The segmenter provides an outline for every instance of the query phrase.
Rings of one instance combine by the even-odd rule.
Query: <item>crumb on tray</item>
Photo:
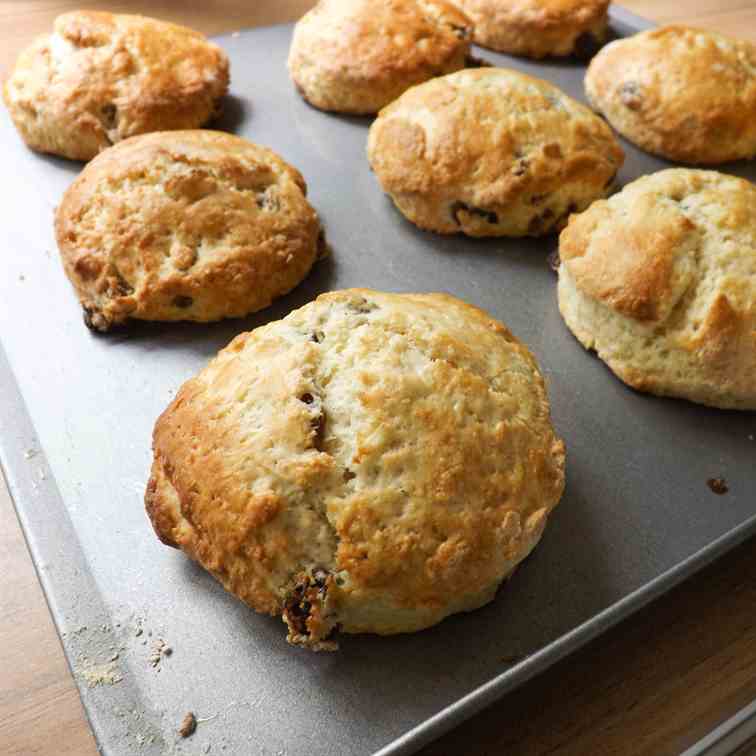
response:
[[[188,738],[195,732],[197,725],[197,721],[193,712],[188,712],[183,719],[178,731],[182,738]]]
[[[722,495],[728,492],[729,488],[725,480],[719,476],[715,478],[711,478],[707,480],[707,484],[712,492],[718,495]]]

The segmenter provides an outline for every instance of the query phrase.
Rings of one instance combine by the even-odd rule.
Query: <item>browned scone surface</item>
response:
[[[465,15],[444,0],[322,0],[296,24],[288,61],[290,74],[303,97],[313,105],[324,110],[360,114],[373,114],[392,101],[408,88],[433,77],[464,68],[472,37],[472,25]]]
[[[474,24],[474,40],[477,44],[502,52],[539,59],[548,56],[560,56],[575,55],[589,58],[604,42],[608,33],[607,14],[610,0],[453,0],[469,16]]]
[[[106,147],[127,137],[148,132],[200,127],[216,114],[229,83],[229,66],[226,54],[201,34],[185,27],[145,17],[93,11],[75,11],[59,16],[55,21],[53,33],[40,36],[20,55],[3,91],[6,105],[20,134],[31,148],[79,160],[89,160]]]
[[[270,150],[222,132],[196,130],[160,132],[134,137],[109,148],[88,164],[66,192],[56,213],[55,232],[64,267],[83,305],[88,325],[103,331],[128,319],[213,321],[224,317],[239,317],[268,306],[273,299],[289,291],[304,278],[317,256],[320,226],[316,213],[306,200],[306,186],[301,174]]]
[[[604,114],[615,129],[632,142],[647,151],[676,161],[694,164],[715,164],[756,156],[756,45],[748,41],[733,39],[717,33],[681,26],[668,26],[644,32],[609,44],[592,60],[585,78],[586,95],[595,109]]]
[[[505,327],[480,310],[443,294],[387,294],[364,289],[328,293],[283,319],[239,336],[196,377],[186,382],[156,424],[153,439],[154,462],[146,496],[147,511],[161,540],[179,547],[213,573],[227,589],[258,611],[285,615],[290,641],[317,649],[332,648],[332,631],[390,633],[422,630],[454,612],[472,610],[491,600],[499,584],[536,545],[564,486],[564,445],[554,434],[543,380],[531,354]]]
[[[463,232],[472,236],[538,236],[562,228],[570,213],[585,209],[593,200],[606,195],[625,157],[611,130],[602,119],[550,83],[509,69],[484,68],[463,70],[413,87],[381,112],[369,130],[368,159],[383,188],[406,218],[422,228],[443,233]]]
[[[623,381],[642,391],[685,398],[696,402],[731,409],[756,409],[756,186],[745,180],[711,171],[671,168],[636,180],[610,199],[595,203],[585,212],[572,218],[560,238],[559,308],[567,324],[583,345],[594,350]]]

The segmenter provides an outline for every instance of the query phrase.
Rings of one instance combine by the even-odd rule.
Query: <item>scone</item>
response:
[[[153,439],[154,460],[145,505],[158,537],[201,563],[231,592],[257,611],[284,616],[290,642],[319,650],[335,649],[335,632],[389,634],[416,631],[433,625],[452,613],[476,609],[490,601],[501,583],[536,545],[564,487],[565,445],[554,435],[544,383],[533,356],[505,327],[480,310],[444,294],[390,294],[355,289],[326,294],[284,318],[237,337],[198,376],[186,382],[156,423]]]
[[[225,53],[199,33],[187,28],[149,18],[92,11],[75,11],[60,16],[55,20],[53,33],[40,36],[19,56],[14,69],[4,88],[4,99],[13,120],[24,141],[33,149],[79,160],[89,160],[106,147],[127,137],[148,132],[200,127],[215,115],[229,82],[229,63]]]
[[[313,105],[324,110],[356,114],[373,114],[395,99],[411,86],[437,76],[464,68],[472,37],[472,26],[468,18],[456,8],[442,0],[322,0],[296,24],[291,45],[288,64],[291,77],[304,98]]]
[[[678,397],[721,408],[756,409],[756,187],[747,181],[715,172],[671,168],[639,179],[606,201],[597,202],[581,215],[573,216],[560,238],[559,308],[569,328],[586,348],[595,350],[619,378],[637,390]]]
[[[447,234],[461,232],[473,236],[539,236],[561,228],[570,214],[582,210],[594,200],[607,194],[625,155],[605,121],[549,83],[512,70],[492,68],[461,71],[414,87],[381,112],[369,131],[368,159],[382,186],[405,217],[421,228]]]
[[[606,40],[608,33],[608,15],[609,0],[453,0],[470,17],[474,25],[474,41],[478,44],[497,51],[538,59],[548,56],[563,56],[574,55],[584,58],[592,56]]]
[[[680,26],[667,26],[610,43],[591,62],[585,80],[586,95],[595,109],[604,114],[614,128],[629,140],[648,152],[676,161],[694,164],[713,164],[756,156],[756,45],[748,41],[732,39],[716,33]]]
[[[192,130],[153,133],[127,139],[96,156],[67,190],[55,216],[55,232],[64,267],[84,307],[86,324],[102,332],[128,319],[211,321],[226,317],[239,317],[263,308],[298,284],[309,271],[318,253],[320,226],[316,213],[306,199],[306,185],[300,173],[273,152],[238,137],[219,132]]]

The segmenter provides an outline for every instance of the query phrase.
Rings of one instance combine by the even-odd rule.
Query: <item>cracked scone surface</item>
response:
[[[229,63],[225,53],[201,34],[188,28],[145,17],[90,11],[73,11],[55,19],[53,33],[40,36],[20,55],[4,89],[4,98],[13,120],[24,141],[33,149],[79,160],[88,160],[110,145],[128,137],[148,132],[200,127],[216,114],[229,82]]]
[[[474,40],[477,44],[502,52],[539,59],[548,56],[561,56],[576,55],[580,57],[589,57],[595,53],[607,38],[608,31],[607,14],[610,0],[453,0],[470,17],[474,25]]]
[[[472,37],[472,24],[463,13],[443,0],[322,0],[296,24],[288,60],[290,75],[304,98],[313,105],[323,110],[359,114],[373,114],[395,99],[409,87],[433,77],[464,68]]]
[[[320,227],[318,217],[306,198],[306,185],[300,173],[270,150],[226,133],[195,130],[162,132],[133,137],[108,149],[88,164],[66,192],[56,212],[55,232],[63,264],[84,308],[87,325],[102,332],[129,319],[211,321],[226,317],[239,317],[268,306],[273,299],[291,290],[304,278],[318,255]]]
[[[536,545],[564,487],[564,445],[553,433],[544,383],[532,355],[507,329],[480,310],[443,294],[391,294],[355,289],[326,294],[285,318],[239,336],[196,377],[186,383],[156,423],[153,440],[154,461],[145,504],[160,540],[182,549],[216,576],[225,587],[257,611],[284,615],[291,642],[319,649],[334,647],[333,632],[394,634],[430,627],[451,613],[475,609],[491,600],[499,584]]]
[[[562,228],[570,213],[581,211],[594,200],[606,195],[625,157],[609,126],[599,117],[548,82],[507,69],[484,68],[453,73],[414,87],[381,111],[369,130],[368,159],[381,185],[405,217],[419,227],[447,234],[462,232],[471,236],[539,236]]]
[[[747,181],[715,172],[686,169],[669,169],[637,180],[606,201],[596,202],[588,211],[572,218],[560,237],[559,308],[568,326],[585,347],[595,350],[617,376],[636,389],[724,408],[756,410],[756,187]]]
[[[713,164],[756,156],[756,45],[749,41],[733,39],[717,33],[681,26],[669,26],[652,30],[609,43],[591,62],[585,78],[586,95],[595,109],[604,114],[615,129],[632,142],[647,151],[675,161],[696,164]]]

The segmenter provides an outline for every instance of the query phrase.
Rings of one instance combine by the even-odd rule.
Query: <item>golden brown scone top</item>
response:
[[[589,24],[605,16],[611,0],[454,0],[465,8],[478,6],[481,10],[485,10],[502,22],[519,23],[527,23],[530,28],[545,29],[560,25]]]
[[[126,140],[96,156],[67,190],[56,213],[55,231],[64,266],[84,307],[88,325],[100,331],[129,319],[210,321],[225,317],[239,317],[267,306],[276,297],[290,290],[306,275],[317,255],[320,227],[317,215],[305,198],[306,186],[301,174],[272,151],[227,133],[198,130],[151,133]]]
[[[376,112],[411,86],[435,76],[464,68],[472,37],[472,26],[466,15],[444,0],[321,0],[296,24],[288,61],[290,73],[299,90],[310,103],[325,110],[367,114]]]
[[[609,3],[605,0],[497,0],[496,5],[490,0],[491,8],[497,7],[513,12],[524,14],[529,12],[545,19],[571,21],[574,17],[600,13],[606,9]]]
[[[159,538],[179,547],[213,573],[228,590],[259,611],[285,615],[292,642],[316,648],[331,648],[330,631],[393,633],[419,630],[454,612],[476,608],[491,599],[499,583],[536,544],[564,486],[564,446],[553,433],[543,380],[530,353],[506,328],[480,310],[442,294],[389,294],[366,290],[347,290],[324,295],[281,320],[239,336],[197,377],[187,382],[155,425],[154,462],[145,502]]]
[[[581,215],[573,216],[559,239],[562,268],[568,279],[560,305],[573,321],[570,326],[585,345],[595,349],[625,381],[642,390],[680,396],[721,407],[756,408],[756,186],[742,179],[710,171],[671,169],[640,178],[606,201],[597,202]]]
[[[473,21],[475,42],[495,50],[536,58],[542,58],[549,55],[592,54],[606,37],[607,25],[607,11],[611,0],[453,0]]]
[[[593,200],[606,194],[625,157],[611,130],[602,119],[550,83],[512,70],[495,68],[467,69],[415,86],[381,112],[369,131],[368,158],[381,184],[407,218],[421,227],[444,233],[464,232],[474,236],[511,235],[539,235],[562,227],[569,214],[585,208]]]
[[[669,26],[648,31],[609,44],[592,60],[585,79],[586,93],[593,106],[605,115],[618,131],[645,150],[680,162],[712,164],[756,156],[756,45],[712,32],[681,26]]]
[[[4,88],[4,99],[16,126],[29,146],[43,152],[50,152],[74,159],[89,160],[101,150],[122,139],[146,132],[200,127],[218,111],[220,99],[228,90],[229,66],[226,54],[201,34],[188,28],[150,18],[95,11],[74,11],[60,16],[55,20],[53,33],[40,36],[19,56],[14,69]]]

